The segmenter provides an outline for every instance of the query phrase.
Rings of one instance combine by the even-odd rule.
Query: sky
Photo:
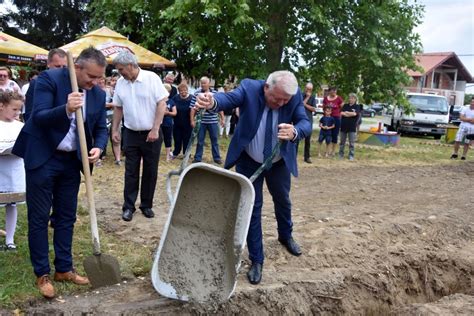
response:
[[[419,34],[423,47],[424,52],[428,53],[433,52],[455,52],[472,76],[474,76],[474,0],[417,0],[416,2],[425,6],[423,21],[414,31]],[[474,84],[467,89],[468,93],[474,93]]]
[[[424,52],[447,52],[451,51],[455,52],[473,77],[474,75],[474,0],[409,0],[410,4],[415,2],[425,6],[425,10],[422,22],[414,31],[419,34],[422,42]],[[474,93],[474,84],[468,88],[470,93]],[[5,4],[0,6],[0,13],[4,8]],[[8,0],[4,2],[9,4]]]

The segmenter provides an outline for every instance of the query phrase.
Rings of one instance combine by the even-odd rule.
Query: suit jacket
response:
[[[67,97],[72,91],[68,68],[46,70],[41,73],[36,80],[33,101],[33,109],[18,137],[13,148],[12,153],[24,159],[25,169],[30,170],[40,167],[50,159],[58,146],[70,129],[70,120],[66,112]],[[107,142],[107,135],[105,101],[105,92],[96,85],[86,92],[86,98],[85,131],[88,150],[94,147],[105,149]],[[78,156],[80,160],[79,138],[77,137]]]
[[[239,121],[231,141],[227,155],[225,164],[225,168],[230,168],[234,166],[242,153],[254,137],[258,129],[266,104],[264,93],[264,88],[265,82],[260,80],[244,79],[238,88],[228,93],[218,93],[213,96],[217,102],[218,111],[232,109],[238,107],[240,112]],[[290,101],[279,109],[278,124],[283,123],[289,123],[293,124],[298,133],[297,140],[306,138],[311,133],[312,127],[306,115],[300,92],[298,91],[290,100]],[[287,141],[282,143],[280,149],[280,153],[288,169],[294,176],[298,175],[296,156],[296,142],[291,142]]]

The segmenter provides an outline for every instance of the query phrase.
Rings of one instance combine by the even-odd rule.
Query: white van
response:
[[[442,135],[444,135],[448,126],[449,118],[448,104],[446,98],[442,96],[432,94],[412,93],[408,93],[407,98],[414,110],[413,114],[408,115],[404,113],[403,108],[397,106],[391,111],[387,111],[384,115],[383,123],[391,128],[401,134],[415,134],[432,136],[436,139],[440,139]]]

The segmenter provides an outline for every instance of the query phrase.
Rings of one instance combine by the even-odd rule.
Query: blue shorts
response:
[[[327,145],[328,144],[331,143],[332,139],[332,135],[331,130],[321,130],[319,134],[318,142],[321,143],[325,140]]]

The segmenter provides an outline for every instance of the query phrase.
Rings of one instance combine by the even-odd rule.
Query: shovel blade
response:
[[[99,287],[113,285],[121,282],[120,267],[118,261],[115,257],[105,254],[100,254],[98,255],[93,255],[86,258],[83,263],[85,271],[89,279],[92,288],[97,288]]]

